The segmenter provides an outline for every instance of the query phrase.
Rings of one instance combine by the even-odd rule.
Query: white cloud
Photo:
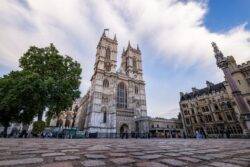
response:
[[[171,61],[172,67],[177,69],[188,68],[195,63],[199,63],[201,69],[211,69],[213,73],[217,68],[209,68],[215,64],[211,46],[210,45],[211,41],[216,41],[225,55],[233,55],[239,63],[249,60],[250,40],[250,32],[245,29],[245,23],[233,28],[229,31],[218,33],[212,32],[206,28],[203,22],[208,11],[208,7],[205,1],[190,1],[186,2],[174,0],[121,0],[117,1],[113,0],[108,1],[92,0],[85,1],[75,0],[49,0],[7,1],[1,1],[0,10],[0,63],[11,68],[18,68],[18,58],[27,50],[30,45],[46,46],[49,43],[53,42],[63,54],[67,54],[75,58],[82,64],[83,70],[83,82],[82,89],[85,91],[90,84],[89,79],[92,74],[95,52],[95,48],[102,30],[105,28],[110,28],[112,33],[117,33],[119,44],[119,51],[122,47],[127,45],[127,41],[131,40],[132,44],[141,43],[146,41],[158,56],[162,56],[167,61]],[[166,110],[172,111],[178,103],[170,103]],[[165,111],[165,106],[159,109],[159,115]],[[150,108],[157,103],[150,103]],[[145,53],[144,58],[150,56]],[[220,76],[217,71],[217,76]]]

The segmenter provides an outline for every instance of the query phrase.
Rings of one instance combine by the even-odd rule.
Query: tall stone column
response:
[[[217,65],[222,70],[229,85],[231,89],[236,103],[240,113],[240,121],[239,119],[242,128],[245,135],[249,135],[250,133],[250,111],[248,107],[246,102],[242,96],[241,92],[238,87],[236,83],[231,74],[230,70],[228,66],[228,61],[227,59],[218,48],[216,44],[216,43],[213,42],[212,44],[214,51],[215,56]]]

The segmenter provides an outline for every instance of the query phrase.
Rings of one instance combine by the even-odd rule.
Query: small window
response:
[[[214,104],[214,106],[215,110],[219,110],[219,108],[217,104]]]
[[[106,111],[102,114],[104,114],[103,119],[103,123],[106,123],[107,119],[107,115]]]
[[[103,107],[101,110],[103,114],[103,123],[106,123],[107,121],[107,114],[106,107]]]
[[[222,114],[218,114],[218,117],[219,121],[223,121],[223,119],[221,115]]]
[[[239,80],[238,79],[238,84],[241,85],[241,81]]]
[[[109,101],[108,97],[104,96],[102,96],[102,103],[103,103],[107,104]]]
[[[199,119],[202,124],[204,122],[202,116],[199,116]]]
[[[108,88],[109,86],[109,82],[106,78],[103,82],[103,86],[104,88]]]
[[[226,114],[228,121],[232,121],[232,115],[231,117],[230,113],[226,113]]]
[[[139,92],[139,90],[137,86],[135,86],[135,94],[138,94]]]
[[[232,106],[230,102],[227,102],[227,108],[230,108],[228,109],[232,108]]]

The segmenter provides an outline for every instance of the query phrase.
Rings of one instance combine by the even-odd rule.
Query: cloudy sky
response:
[[[210,43],[214,40],[225,55],[233,55],[238,63],[242,63],[250,59],[250,0],[244,0],[222,0],[200,0],[194,1],[179,0],[91,0],[0,0],[0,77],[12,70],[18,70],[18,59],[32,44],[43,48],[53,42],[61,53],[69,55],[81,63],[83,69],[81,89],[83,95],[90,85],[90,79],[93,72],[93,66],[95,58],[96,46],[104,28],[110,28],[109,36],[113,37],[115,32],[117,34],[119,51],[118,58],[120,58],[122,48],[126,46],[129,39],[133,46],[139,45],[142,52],[144,76],[146,83],[147,104],[148,108],[148,115],[168,118],[175,117],[179,111],[178,103],[179,99],[179,92],[190,92],[192,87],[201,88],[205,86],[205,81],[219,82],[223,80],[222,72],[215,66],[215,61]]]

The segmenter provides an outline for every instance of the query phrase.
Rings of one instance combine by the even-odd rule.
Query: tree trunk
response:
[[[8,127],[6,124],[4,127],[3,135],[5,139],[7,137],[7,133]]]

